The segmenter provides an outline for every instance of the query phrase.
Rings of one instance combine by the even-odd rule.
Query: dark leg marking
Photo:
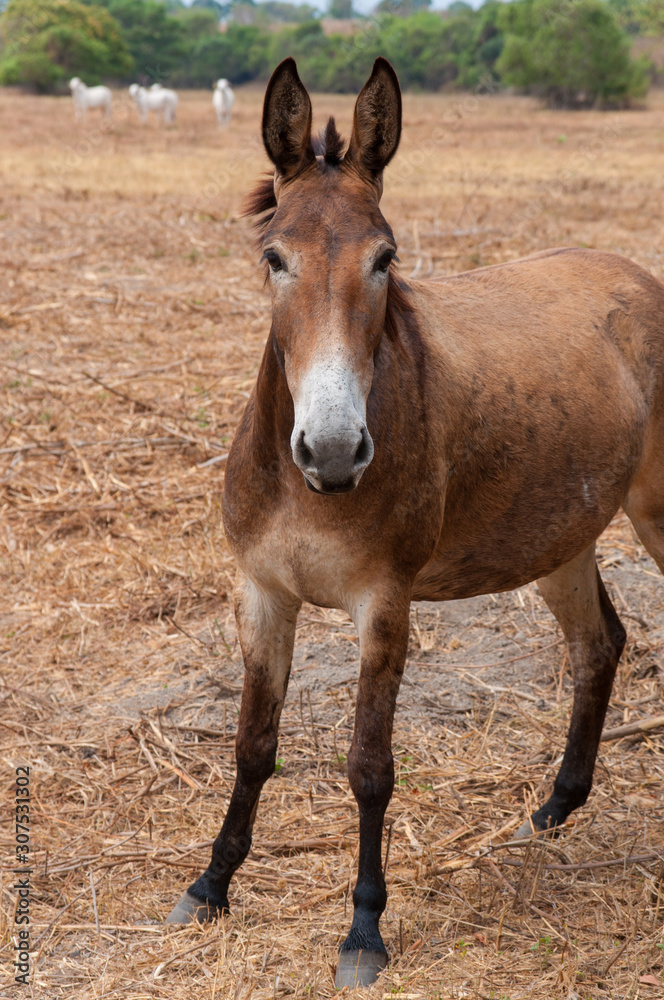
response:
[[[593,545],[570,563],[538,582],[543,597],[561,626],[568,645],[574,684],[573,708],[564,757],[550,797],[517,832],[518,837],[561,826],[572,811],[585,803],[591,788],[597,751],[617,665],[626,641],[625,631],[607,594],[597,569]]]

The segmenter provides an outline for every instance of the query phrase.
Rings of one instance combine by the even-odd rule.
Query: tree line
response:
[[[323,22],[314,7],[273,0],[258,4],[251,0],[194,0],[192,7],[170,0],[0,0],[0,85],[29,85],[41,91],[58,90],[74,74],[93,84],[101,80],[159,82],[176,87],[208,87],[221,75],[235,84],[265,79],[275,64],[288,55],[294,56],[305,84],[316,91],[356,92],[365,80],[373,59],[380,54],[392,61],[404,87],[425,90],[458,89],[496,89],[507,86],[538,95],[552,106],[625,106],[645,94],[654,71],[646,58],[633,59],[631,35],[664,33],[664,0],[487,0],[478,10],[459,0],[440,13],[428,10],[431,0],[382,0],[369,17],[355,17],[351,0],[331,0],[328,16],[347,19],[338,31]]]

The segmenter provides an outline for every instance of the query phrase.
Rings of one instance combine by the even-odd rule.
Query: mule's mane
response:
[[[271,175],[260,179],[253,191],[245,199],[242,216],[254,218],[254,227],[260,238],[272,219],[277,205],[274,189],[274,179]]]
[[[401,317],[401,325],[412,326],[412,314],[416,311],[408,295],[408,286],[398,278],[391,264],[388,275],[388,291],[387,295],[384,330],[389,340],[393,343],[400,354],[405,355],[405,346],[400,332],[399,319]]]
[[[345,141],[337,130],[334,117],[331,115],[326,125],[322,128],[317,137],[312,137],[311,143],[314,153],[318,157],[322,157],[325,164],[329,166],[336,167],[340,166],[343,157]]]

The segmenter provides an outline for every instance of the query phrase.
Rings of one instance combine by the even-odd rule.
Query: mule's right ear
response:
[[[298,75],[295,61],[291,56],[278,65],[269,81],[264,100],[262,124],[262,137],[267,154],[281,176],[285,178],[291,176],[309,162],[313,162],[315,157],[311,144],[312,111],[310,98]]]

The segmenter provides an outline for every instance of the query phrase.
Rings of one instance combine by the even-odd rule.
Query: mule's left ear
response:
[[[371,76],[358,96],[355,108],[351,141],[345,159],[352,162],[372,179],[377,179],[396,151],[400,140],[402,111],[401,92],[397,76],[392,66],[386,59],[380,57],[375,60]]]

